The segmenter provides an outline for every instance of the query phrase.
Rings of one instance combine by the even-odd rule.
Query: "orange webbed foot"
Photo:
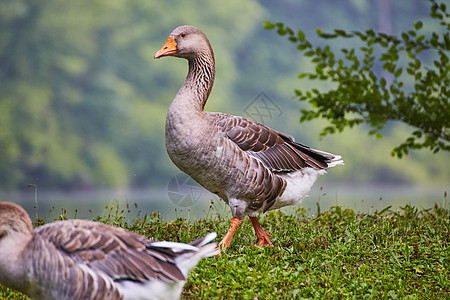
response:
[[[257,218],[255,217],[250,217],[250,219],[254,228],[257,238],[256,243],[258,243],[258,246],[269,246],[273,245],[269,238],[272,235],[262,229]]]
[[[265,246],[271,246],[273,245],[269,238],[271,236],[272,236],[271,234],[265,231],[261,231],[263,232],[258,235],[257,233],[257,239],[255,243],[258,243],[258,246],[262,247]]]

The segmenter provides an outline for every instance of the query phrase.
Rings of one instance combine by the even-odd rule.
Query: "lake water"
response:
[[[164,187],[159,189],[135,190],[101,190],[77,192],[49,191],[37,190],[38,216],[49,222],[54,221],[62,212],[69,218],[91,219],[100,215],[105,216],[123,210],[128,219],[158,211],[164,220],[169,220],[179,217],[194,219],[205,218],[213,214],[230,215],[229,208],[216,196],[203,189],[190,179],[182,176]],[[304,207],[310,216],[317,214],[317,204],[319,204],[322,212],[336,205],[352,209],[356,212],[371,213],[391,205],[393,211],[410,203],[418,208],[431,208],[436,203],[442,207],[449,208],[448,199],[444,196],[449,189],[445,187],[393,186],[354,185],[338,186],[328,185],[325,187],[315,186],[308,197],[299,205],[282,209],[287,213],[294,213],[299,207]],[[0,201],[11,201],[23,206],[34,221],[36,217],[34,186],[20,192],[0,193]]]

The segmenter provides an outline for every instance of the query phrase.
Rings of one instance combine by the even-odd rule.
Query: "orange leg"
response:
[[[259,223],[257,218],[255,217],[250,217],[250,219],[254,228],[257,238],[258,246],[267,246],[272,245],[272,243],[269,239],[269,236],[271,236],[271,234],[264,231]]]
[[[230,226],[228,231],[227,233],[220,243],[219,242],[218,249],[221,250],[226,251],[236,231],[240,225],[242,221],[242,219],[236,218],[231,218],[230,222]]]

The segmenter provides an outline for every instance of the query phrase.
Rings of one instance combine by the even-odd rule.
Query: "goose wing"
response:
[[[98,270],[103,272],[114,280],[130,280],[142,282],[153,279],[161,279],[165,281],[178,281],[186,279],[176,265],[175,260],[176,253],[170,249],[152,246],[152,240],[145,237],[129,231],[97,222],[84,220],[71,220],[67,221],[57,222],[39,227],[36,232],[51,243],[60,251],[62,256],[69,256],[76,263],[84,264],[94,271]]]
[[[307,146],[295,142],[293,138],[249,119],[226,115],[227,117],[222,120],[219,126],[225,127],[226,134],[240,149],[246,152],[250,155],[261,160],[266,167],[275,172],[290,172],[309,167],[316,169],[326,169],[331,161],[340,158],[332,154],[313,149]]]

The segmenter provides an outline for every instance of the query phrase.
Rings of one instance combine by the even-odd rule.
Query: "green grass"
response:
[[[287,215],[279,211],[267,213],[261,220],[262,227],[272,234],[273,247],[254,247],[255,236],[248,217],[241,225],[227,252],[220,257],[204,259],[191,274],[183,292],[182,299],[255,299],[312,298],[321,299],[450,299],[449,269],[450,251],[450,210],[436,206],[432,209],[422,210],[407,205],[398,211],[384,210],[371,215],[358,214],[351,210],[335,207],[314,217],[308,217],[303,209],[299,209],[295,215]],[[212,231],[218,232],[220,239],[226,233],[229,223],[228,216],[214,215],[205,219],[190,221],[180,218],[167,222],[154,213],[127,223],[120,213],[113,213],[98,219],[106,223],[120,226],[159,240],[189,242]],[[0,286],[0,296],[12,299],[21,299],[19,294]]]

